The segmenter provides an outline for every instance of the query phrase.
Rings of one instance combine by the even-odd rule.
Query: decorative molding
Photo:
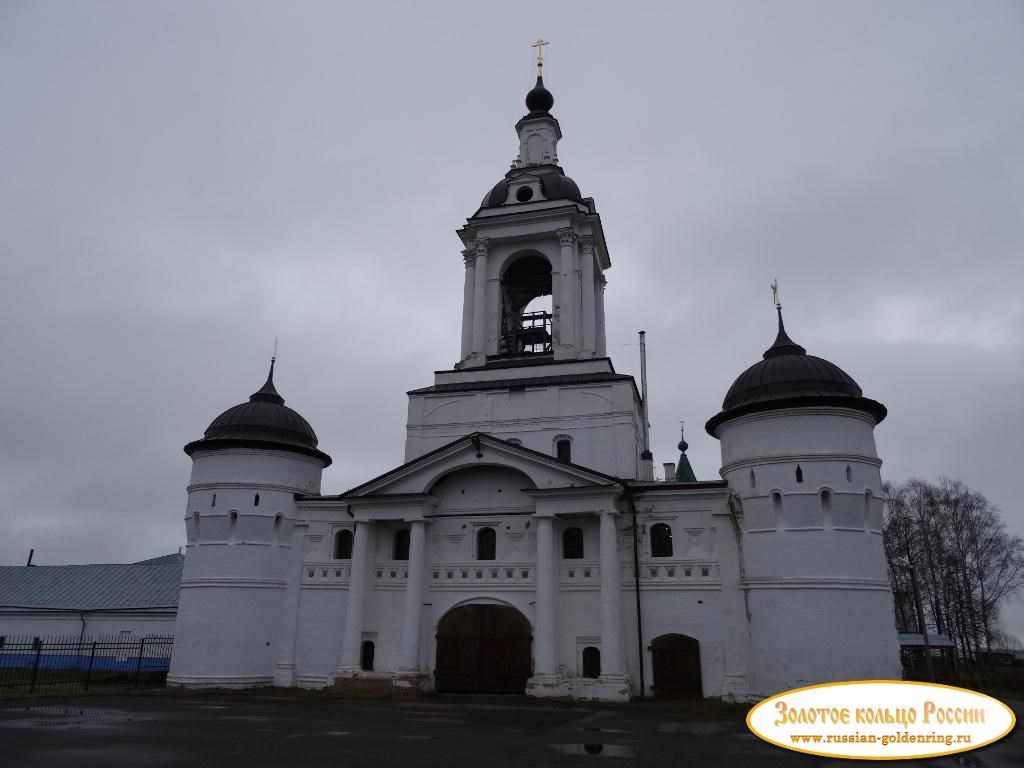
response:
[[[559,237],[560,247],[568,247],[573,245],[576,241],[577,237],[574,231],[570,228],[566,228],[562,229],[556,230],[555,234]]]

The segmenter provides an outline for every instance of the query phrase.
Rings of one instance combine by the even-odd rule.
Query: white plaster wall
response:
[[[84,616],[72,611],[38,612],[0,613],[0,636],[60,637],[92,637],[116,635],[126,632],[135,637],[156,635],[165,636],[175,635],[175,615],[173,611],[153,614],[125,612],[85,612]]]
[[[341,654],[341,645],[348,594],[347,587],[323,587],[307,585],[301,590],[296,637],[296,652],[295,659],[297,684],[310,687],[323,687],[329,683],[340,662]]]
[[[474,431],[481,431],[503,439],[519,439],[524,447],[554,456],[556,438],[567,436],[572,442],[572,462],[618,477],[635,478],[642,439],[640,405],[629,380],[568,386],[526,387],[522,389],[411,395],[406,446],[407,462]],[[555,366],[545,366],[537,375],[558,375]]]
[[[820,407],[774,411],[737,418],[719,428],[723,459],[722,474],[742,504],[742,583],[749,615],[751,694],[761,697],[802,685],[836,680],[899,677],[898,648],[881,539],[881,485],[871,417],[853,410]]]
[[[284,596],[289,576],[287,569],[296,513],[294,493],[319,492],[322,465],[318,461],[289,452],[234,448],[193,454],[193,469],[186,512],[187,552],[179,601],[176,637],[168,683],[186,685],[248,686],[271,683],[278,656]]]
[[[751,668],[751,693],[756,697],[768,696],[794,687],[841,680],[874,679],[901,679],[898,645],[894,627],[891,594],[881,589],[795,588],[751,589],[750,594],[752,663]]]

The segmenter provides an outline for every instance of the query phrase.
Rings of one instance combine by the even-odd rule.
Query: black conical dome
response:
[[[785,331],[780,307],[778,313],[778,332],[774,343],[764,352],[762,360],[751,366],[737,377],[725,396],[721,412],[707,422],[706,430],[714,437],[716,428],[727,420],[749,413],[792,407],[827,405],[853,408],[871,414],[879,424],[887,414],[885,406],[864,396],[860,387],[855,380],[839,367],[827,360],[807,354],[805,348],[793,341]]]
[[[198,450],[234,447],[253,447],[286,450],[316,457],[324,461],[324,467],[331,465],[331,458],[317,448],[318,440],[313,428],[299,413],[285,405],[273,382],[274,364],[272,360],[267,380],[259,390],[251,395],[248,402],[239,404],[223,412],[211,422],[202,439],[189,443],[184,450],[190,456]]]

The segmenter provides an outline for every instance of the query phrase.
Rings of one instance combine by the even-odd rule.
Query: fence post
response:
[[[88,691],[91,679],[91,675],[93,668],[97,644],[98,643],[94,640],[91,646],[91,651],[89,663],[87,670],[87,674],[85,682],[85,691]]]
[[[138,688],[142,664],[144,649],[146,638],[144,637],[140,639],[140,644],[135,676],[134,687]]]
[[[35,649],[35,658],[34,658],[32,675],[30,685],[30,693],[34,695],[40,661],[42,644],[40,638],[36,637],[33,641],[33,645]]]

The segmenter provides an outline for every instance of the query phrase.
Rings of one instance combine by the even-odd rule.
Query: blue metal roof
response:
[[[130,564],[109,564],[42,566],[0,566],[0,609],[45,610],[119,610],[176,609],[184,560],[182,554],[172,554]]]

